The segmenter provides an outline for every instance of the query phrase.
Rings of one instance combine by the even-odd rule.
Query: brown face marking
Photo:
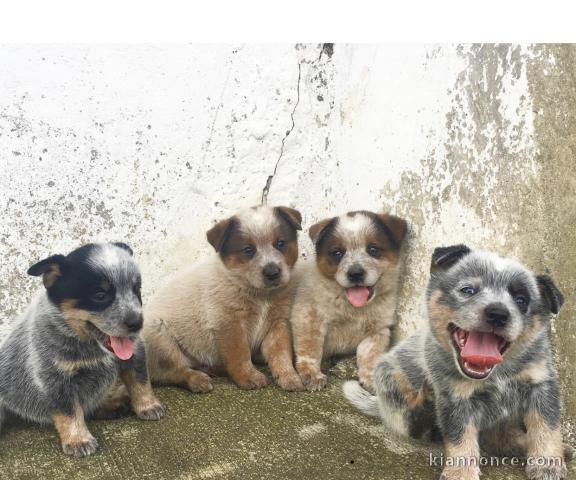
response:
[[[226,239],[219,252],[222,260],[226,267],[230,269],[241,267],[249,263],[253,257],[249,255],[248,256],[244,249],[251,248],[256,252],[256,240],[247,235],[240,230],[237,222],[229,229]]]
[[[449,335],[448,326],[452,319],[456,313],[447,306],[438,302],[442,296],[442,290],[437,290],[432,293],[428,302],[428,314],[431,324],[432,330],[435,336],[445,350],[450,353],[453,351]]]
[[[99,322],[99,319],[91,313],[85,310],[80,309],[76,307],[78,300],[76,299],[65,299],[60,303],[59,307],[65,319],[71,328],[80,338],[84,339],[89,338],[89,331],[86,324],[89,322],[97,326]]]
[[[278,220],[278,228],[277,226],[274,242],[283,241],[285,246],[279,250],[284,256],[289,267],[293,267],[298,258],[297,230],[301,230],[300,222],[296,223],[295,219],[288,220],[289,215],[284,212],[285,207],[277,207],[275,210],[275,214]],[[290,215],[297,216],[301,222],[301,217],[298,211],[290,209],[292,213]]]
[[[379,252],[379,259],[385,259],[394,264],[398,263],[400,255],[400,251],[392,245],[386,233],[381,228],[377,228],[366,237],[366,246],[373,246],[377,248]]]
[[[338,222],[338,218],[332,218],[323,220],[310,228],[310,236],[315,243],[316,251],[316,260],[319,270],[326,278],[333,279],[338,269],[339,261],[331,253],[337,250],[345,252],[346,248],[344,243],[340,237],[334,232]]]
[[[53,286],[57,279],[61,277],[62,273],[59,264],[52,264],[49,268],[43,275],[42,279],[44,285],[47,289]]]

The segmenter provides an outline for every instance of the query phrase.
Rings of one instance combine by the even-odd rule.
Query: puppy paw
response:
[[[146,407],[141,409],[136,413],[138,418],[145,420],[160,420],[165,414],[164,408],[160,402],[156,401],[156,402]]]
[[[76,457],[83,457],[94,454],[98,447],[98,442],[94,437],[90,435],[89,437],[76,441],[72,441],[67,443],[63,443],[62,446],[63,452],[68,455]]]
[[[244,389],[249,390],[262,388],[268,385],[268,379],[264,374],[254,368],[252,371],[246,372],[242,375],[233,379],[240,388]]]
[[[290,372],[289,374],[285,374],[278,377],[276,381],[278,385],[284,390],[289,391],[304,391],[305,389],[304,385],[299,375],[294,372]]]
[[[308,391],[318,391],[322,389],[326,386],[327,381],[327,377],[319,370],[307,369],[299,371],[302,382]]]
[[[481,475],[479,467],[470,466],[468,467],[445,467],[441,475],[440,480],[479,480]]]
[[[207,393],[213,390],[213,385],[210,376],[202,372],[194,372],[194,375],[189,377],[187,381],[187,386],[190,391],[194,393]]]
[[[564,463],[556,465],[552,463],[550,466],[546,464],[541,466],[537,465],[528,465],[526,468],[526,473],[529,480],[562,480],[566,478],[567,474],[567,469]]]

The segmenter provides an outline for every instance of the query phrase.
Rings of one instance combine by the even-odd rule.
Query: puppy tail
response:
[[[362,412],[371,416],[379,417],[380,415],[377,397],[371,394],[360,386],[359,382],[355,381],[348,381],[343,384],[343,393],[350,403]]]

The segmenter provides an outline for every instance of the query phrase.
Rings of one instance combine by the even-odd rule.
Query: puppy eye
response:
[[[330,252],[330,255],[337,260],[340,260],[344,255],[344,251],[337,249]]]
[[[245,256],[250,257],[254,256],[256,250],[255,248],[251,246],[244,247],[242,251]]]
[[[101,303],[107,301],[108,297],[108,293],[103,290],[99,290],[97,291],[91,295],[91,300],[97,303]]]
[[[276,242],[275,247],[275,248],[279,250],[283,250],[285,247],[286,246],[286,242],[283,240],[280,239]]]
[[[367,247],[367,253],[371,256],[376,258],[380,257],[380,248],[377,247],[373,245],[371,245]]]
[[[521,306],[524,306],[528,304],[527,298],[521,295],[519,295],[514,298],[514,299],[517,304]]]
[[[460,292],[465,294],[466,295],[473,295],[478,292],[477,291],[474,287],[470,286],[465,286],[460,289]]]

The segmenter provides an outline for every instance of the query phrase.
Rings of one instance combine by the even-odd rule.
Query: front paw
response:
[[[284,390],[289,391],[304,391],[305,389],[302,380],[296,372],[290,372],[290,373],[279,376],[276,381],[279,386]]]
[[[64,453],[71,456],[78,457],[83,457],[94,454],[98,447],[98,443],[96,439],[90,434],[89,436],[85,438],[80,440],[67,442],[62,444],[62,448]]]
[[[136,413],[137,417],[143,420],[160,420],[165,414],[164,408],[160,402],[157,401],[152,404],[143,408],[139,409]]]
[[[326,386],[327,381],[326,376],[318,369],[309,367],[302,366],[298,370],[302,382],[308,391],[318,391],[322,389]]]
[[[262,373],[256,369],[252,369],[252,370],[244,372],[233,379],[238,386],[243,389],[250,390],[262,388],[268,385],[268,380],[266,376]]]
[[[480,471],[479,467],[474,466],[462,467],[446,466],[443,471],[441,475],[440,480],[480,480]]]
[[[555,459],[551,459],[543,458],[542,461],[543,465],[528,465],[526,468],[526,473],[529,480],[562,480],[566,478],[567,474],[567,469],[564,462],[556,464]],[[539,464],[538,459],[533,459]]]

